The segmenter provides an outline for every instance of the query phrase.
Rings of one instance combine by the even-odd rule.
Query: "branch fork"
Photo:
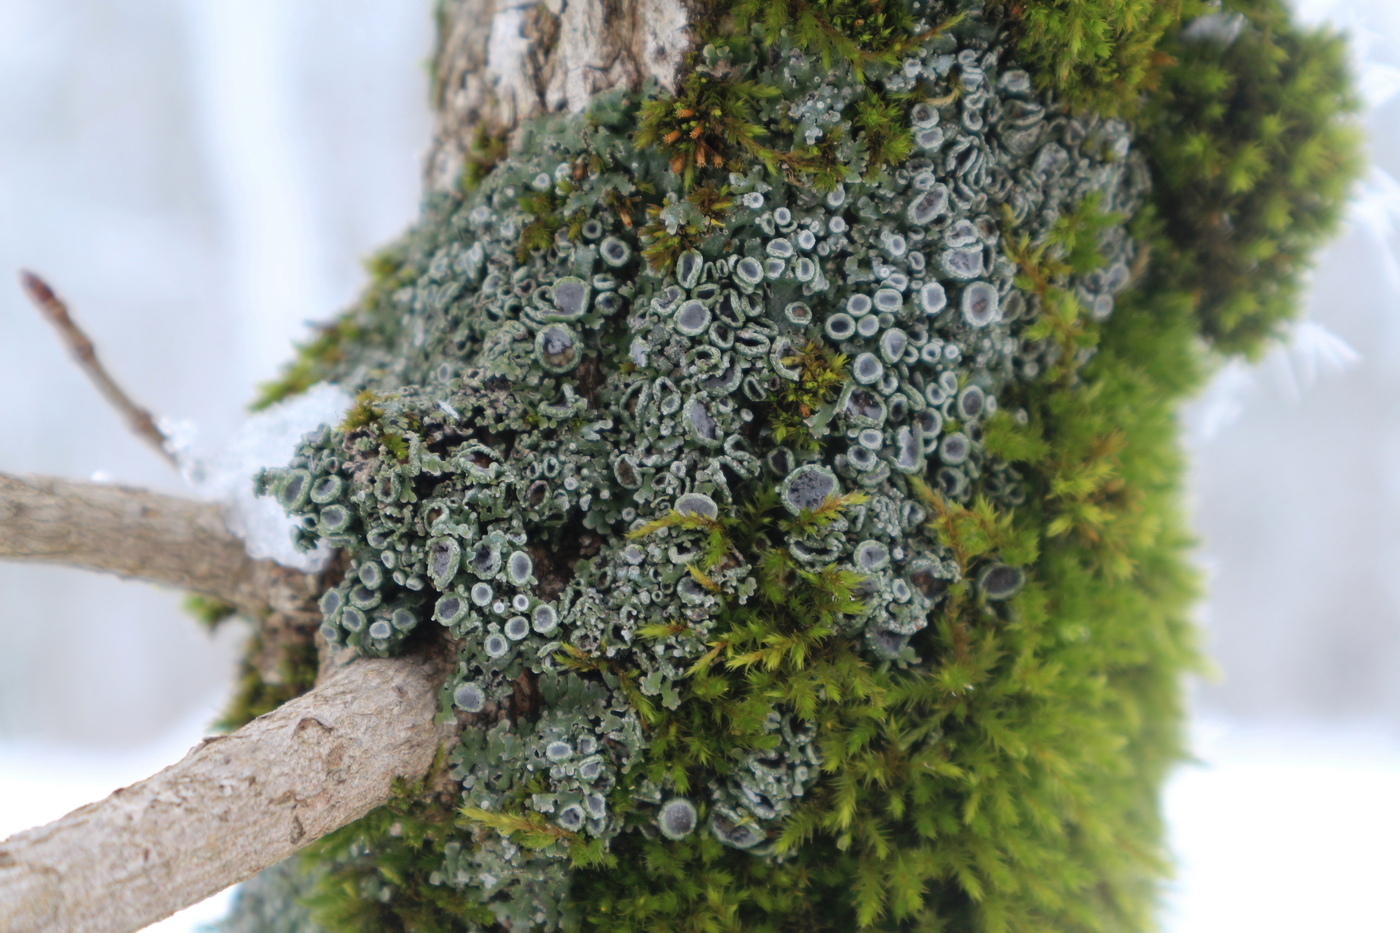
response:
[[[436,724],[438,693],[449,667],[442,653],[347,662],[323,651],[322,681],[315,689],[226,736],[207,738],[178,764],[51,823],[0,842],[0,933],[67,931],[122,933],[137,930],[244,879],[389,800],[394,777],[420,778],[441,748],[455,740],[456,723]],[[196,591],[226,600],[263,625],[314,624],[321,579],[249,557],[240,540],[227,530],[220,507],[126,487],[0,474],[0,559],[53,562]]]

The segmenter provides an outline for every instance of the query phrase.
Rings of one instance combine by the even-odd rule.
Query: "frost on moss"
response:
[[[307,438],[294,461],[258,480],[301,520],[300,541],[344,549],[346,575],[321,601],[327,640],[386,655],[419,638],[445,638],[458,656],[440,703],[462,725],[462,742],[446,764],[457,808],[415,836],[411,874],[375,870],[403,848],[381,815],[346,830],[318,889],[321,916],[405,929],[819,929],[1084,930],[1145,928],[1162,868],[1155,793],[1179,746],[1179,677],[1192,658],[1185,610],[1194,591],[1180,519],[1172,405],[1199,380],[1198,302],[1173,264],[1146,272],[1147,246],[1174,242],[1149,209],[1150,169],[1125,122],[1059,106],[1016,61],[1016,37],[987,18],[910,3],[908,43],[862,38],[852,54],[767,27],[704,47],[678,97],[602,95],[584,117],[545,117],[523,127],[518,145],[458,197],[439,197],[396,250],[393,271],[342,324],[356,339],[315,360],[315,376],[363,393],[350,417]],[[462,912],[411,920],[426,894]],[[790,17],[852,4],[786,3]]]

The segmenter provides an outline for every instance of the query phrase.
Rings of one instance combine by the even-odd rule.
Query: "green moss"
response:
[[[296,358],[277,379],[260,385],[257,396],[249,406],[250,411],[261,411],[289,397],[301,394],[311,386],[322,380],[325,369],[342,359],[347,346],[357,338],[358,332],[352,323],[343,320],[320,326],[319,334],[310,342],[298,346]]]
[[[498,162],[505,156],[507,149],[505,140],[501,137],[490,133],[483,127],[479,127],[474,134],[471,146],[466,153],[460,186],[465,193],[475,189]]]
[[[1005,15],[1012,26],[1021,58],[1037,71],[1040,85],[1078,108],[1113,114],[1133,114],[1137,109],[1144,94],[1152,91],[1171,58],[1162,48],[1164,37],[1183,21],[1209,11],[1209,5],[1199,0],[994,0],[989,6]]]
[[[790,136],[794,127],[785,121],[765,126],[757,116],[762,106],[779,95],[779,87],[748,77],[758,56],[751,41],[739,35],[705,49],[705,59],[697,63],[675,96],[662,96],[646,101],[641,107],[635,141],[640,148],[656,147],[667,156],[671,170],[682,177],[686,191],[704,178],[719,179],[729,172],[747,172],[750,166],[758,163],[774,174],[790,174],[804,179],[819,191],[830,191],[850,176],[851,169],[837,149],[846,132],[835,128],[822,143],[806,145]],[[913,147],[901,101],[870,91],[852,104],[846,121],[864,148],[860,161],[868,178],[906,158]]]
[[[873,93],[865,96],[856,105],[852,123],[860,130],[860,138],[866,149],[868,163],[865,174],[866,181],[874,180],[884,170],[902,163],[914,150],[913,134],[902,101],[895,101]]]
[[[1136,117],[1140,144],[1152,164],[1157,208],[1168,229],[1156,262],[1174,267],[1199,308],[1202,332],[1222,351],[1255,357],[1296,313],[1308,256],[1336,231],[1343,204],[1361,165],[1359,129],[1348,119],[1359,107],[1346,66],[1343,41],[1332,32],[1294,25],[1281,0],[1228,0],[1216,16],[1220,29],[1193,34],[1181,28],[1211,9],[1193,0],[1006,0],[998,5],[1014,26],[1022,56],[1037,69],[1040,82],[1074,106]],[[1237,30],[1228,18],[1236,14],[1245,20]]]
[[[384,409],[376,405],[376,394],[370,390],[362,390],[356,397],[354,405],[348,410],[341,422],[338,429],[347,433],[363,428],[379,425],[384,415]]]
[[[694,187],[683,200],[675,202],[667,217],[663,205],[658,204],[647,207],[647,222],[640,230],[644,256],[653,272],[671,272],[681,253],[702,248],[710,238],[720,236],[725,228],[725,219],[734,208],[735,202],[729,187],[708,183]]]
[[[712,640],[690,669],[687,690],[708,702],[687,704],[682,715],[671,717],[653,708],[650,722],[655,725],[651,780],[671,780],[679,793],[687,793],[706,770],[719,766],[749,750],[773,746],[776,738],[764,723],[775,701],[792,704],[804,719],[816,718],[819,705],[874,692],[875,685],[847,642],[834,638],[844,616],[858,615],[865,610],[857,594],[863,576],[831,565],[815,571],[797,564],[780,542],[793,533],[809,534],[827,527],[846,511],[869,501],[861,492],[832,497],[816,509],[787,516],[776,490],[767,490],[739,509],[734,517],[718,520],[674,512],[631,533],[632,538],[645,538],[666,527],[701,532],[708,538],[703,557],[688,568],[693,577],[715,593],[722,590],[708,575],[737,556],[757,569],[756,600],[742,603],[727,600]],[[644,638],[659,639],[678,634],[674,626],[664,625],[643,630]]]
[[[745,69],[737,73],[720,74],[706,70],[693,70],[683,81],[681,88],[674,97],[660,97],[643,103],[639,115],[635,144],[643,148],[654,146],[666,154],[672,171],[683,176],[688,188],[699,173],[715,174],[720,169],[742,171],[749,160],[756,158],[772,163],[777,153],[758,142],[767,130],[756,122],[759,102],[777,96],[778,88],[743,77]]]
[[[211,631],[217,628],[221,623],[234,615],[237,610],[235,606],[219,598],[194,593],[187,595],[182,605],[183,610],[192,616],[203,626]]]
[[[303,901],[312,921],[326,933],[466,933],[491,924],[493,918],[477,899],[444,883],[441,877],[441,849],[452,837],[456,826],[451,797],[429,792],[430,782],[440,779],[443,763],[440,757],[425,780],[413,783],[396,780],[392,802],[316,842],[300,856],[311,869],[315,885]]]
[[[410,454],[407,442],[403,435],[393,432],[384,432],[380,438],[380,442],[392,457],[400,461],[406,460]]]
[[[827,67],[841,59],[852,66],[859,79],[865,67],[873,63],[897,64],[902,56],[962,19],[957,14],[933,29],[915,31],[913,17],[905,4],[885,0],[736,0],[729,5],[739,35],[752,30],[771,46],[785,40],[799,48],[815,53]]]
[[[310,642],[291,642],[280,647],[279,677],[276,683],[266,680],[250,659],[261,654],[264,649],[261,635],[255,634],[245,648],[236,682],[234,695],[222,716],[213,726],[220,731],[234,731],[256,718],[307,692],[315,686],[318,664],[315,645]]]
[[[250,411],[261,411],[289,397],[301,394],[311,386],[324,380],[328,372],[355,352],[354,348],[370,338],[352,313],[317,327],[318,333],[310,342],[297,346],[295,357],[280,377],[259,386],[256,398],[249,406]],[[360,300],[360,306],[371,306],[388,301],[395,290],[414,280],[415,270],[406,266],[401,249],[391,246],[370,256],[364,263],[370,282]]]
[[[1335,232],[1347,194],[1361,167],[1359,129],[1348,117],[1356,113],[1360,103],[1351,87],[1342,39],[1328,31],[1301,28],[1289,22],[1285,5],[1275,0],[1227,3],[1247,16],[1248,24],[1229,45],[1207,40],[1173,42],[1167,47],[1177,63],[1166,72],[1143,117],[1144,135],[1156,185],[1156,203],[1171,243],[1159,259],[1182,282],[1192,282],[1204,333],[1223,350],[1254,356],[1297,312],[1302,278],[1314,249]]]
[[[535,192],[521,196],[520,207],[531,220],[523,227],[516,249],[517,260],[522,262],[531,255],[543,252],[551,246],[558,232],[564,229],[571,240],[578,240],[584,217],[583,212],[577,210],[567,215],[561,212],[567,193],[562,197],[551,190],[546,192]],[[619,207],[615,191],[612,204],[615,210]]]
[[[818,341],[809,341],[798,353],[783,360],[784,364],[798,373],[798,379],[780,386],[770,416],[774,441],[814,450],[820,443],[813,431],[810,420],[822,416],[824,408],[832,404],[847,381],[849,360],[845,355]]]
[[[656,758],[687,767],[732,756],[732,743],[759,739],[753,724],[765,706],[745,710],[746,696],[781,696],[821,724],[825,780],[788,821],[776,845],[794,860],[776,865],[730,854],[706,838],[685,849],[654,842],[620,850],[616,867],[583,875],[575,894],[587,900],[588,929],[841,929],[1059,930],[1148,928],[1156,876],[1166,866],[1154,800],[1165,770],[1181,756],[1179,677],[1196,663],[1188,615],[1198,584],[1180,556],[1189,544],[1177,503],[1181,464],[1172,412],[1200,378],[1189,305],[1178,294],[1142,292],[1095,337],[1101,348],[1069,390],[1056,378],[1006,400],[1028,407],[1026,426],[1004,416],[993,421],[996,450],[1027,467],[1037,494],[1017,510],[949,502],[924,485],[934,527],[968,581],[992,560],[1030,568],[1032,581],[1005,610],[995,610],[965,583],[954,585],[918,650],[940,660],[928,674],[870,666],[827,639],[830,606],[809,601],[781,553],[763,559],[765,603],[734,612],[691,691],[701,704],[654,736]],[[726,540],[762,541],[764,522],[748,518],[726,526]]]

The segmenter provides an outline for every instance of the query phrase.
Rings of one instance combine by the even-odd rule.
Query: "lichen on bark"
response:
[[[900,7],[831,0],[718,19],[671,87],[595,94],[583,111],[532,116],[466,185],[434,196],[363,302],[338,324],[336,350],[303,362],[296,378],[333,380],[363,395],[346,422],[308,437],[292,463],[259,479],[302,523],[302,539],[344,548],[350,566],[321,602],[326,640],[381,655],[422,637],[447,637],[458,659],[440,700],[463,734],[445,770],[457,811],[420,825],[375,818],[317,853],[319,922],[353,930],[359,916],[414,929],[1135,929],[1147,927],[1163,860],[1156,797],[1164,771],[1180,754],[1180,676],[1195,661],[1187,615],[1192,594],[1172,412],[1209,359],[1198,335],[1219,336],[1184,259],[1195,215],[1155,203],[1149,162],[1173,104],[1160,100],[1137,125],[1070,107],[1076,87],[1106,88],[1089,55],[1063,95],[1032,47],[1014,9],[913,1]],[[1134,67],[1121,112],[1137,112],[1152,69]],[[1154,17],[1133,41],[1191,43]],[[1022,4],[1060,22],[1066,3]],[[1246,44],[1280,41],[1246,22]],[[1313,136],[1340,151],[1343,141],[1320,123]],[[1261,339],[1281,316],[1276,307],[1250,334]],[[1230,58],[1230,41],[1199,53]]]

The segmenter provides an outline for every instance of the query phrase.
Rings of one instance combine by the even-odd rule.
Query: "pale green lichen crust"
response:
[[[462,725],[462,742],[446,764],[459,812],[403,804],[397,821],[348,828],[319,850],[321,921],[349,930],[392,921],[404,929],[814,930],[819,929],[1090,930],[1144,927],[1161,865],[1154,793],[1178,746],[1178,676],[1191,657],[1171,405],[1197,379],[1195,309],[1181,280],[1134,291],[1147,269],[1147,241],[1169,243],[1149,213],[1150,175],[1126,122],[1059,106],[1023,68],[999,18],[913,2],[875,39],[825,45],[784,27],[711,38],[676,98],[601,95],[584,116],[547,116],[524,127],[516,147],[458,197],[438,199],[387,261],[386,280],[340,329],[355,336],[314,374],[362,393],[345,422],[307,438],[293,462],[258,479],[301,523],[301,542],[345,549],[347,574],[321,601],[326,639],[380,656],[442,631],[458,655],[441,707]],[[826,3],[834,23],[860,4]]]

